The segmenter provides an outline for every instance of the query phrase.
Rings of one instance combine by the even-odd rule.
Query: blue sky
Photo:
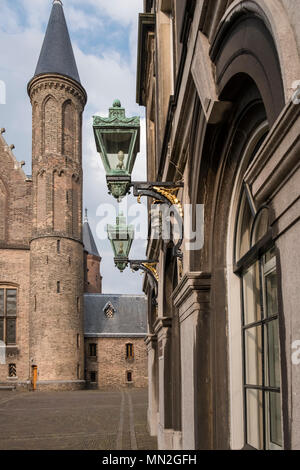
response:
[[[89,211],[89,221],[102,258],[103,292],[108,293],[142,293],[142,276],[127,269],[122,275],[114,268],[111,248],[108,241],[98,239],[101,205],[112,204],[117,208],[117,204],[112,197],[107,194],[105,175],[100,158],[96,151],[92,130],[92,116],[96,114],[107,115],[109,107],[115,98],[119,98],[126,109],[127,116],[140,115],[142,124],[141,152],[138,156],[133,176],[134,180],[146,180],[146,174],[144,109],[138,106],[135,99],[138,13],[142,12],[144,0],[63,0],[64,10],[72,42],[81,81],[88,94],[88,103],[84,113],[83,130],[84,205]],[[7,92],[6,105],[0,105],[0,127],[6,128],[5,139],[9,145],[13,143],[16,147],[14,151],[17,160],[26,162],[25,173],[31,174],[31,107],[26,88],[27,84],[34,74],[52,6],[52,0],[0,0],[0,79],[6,83]],[[133,244],[130,258],[144,258],[146,241],[138,239]],[[125,202],[130,206],[137,202],[130,196]],[[130,224],[135,217],[129,217]],[[109,218],[107,222],[114,223]]]

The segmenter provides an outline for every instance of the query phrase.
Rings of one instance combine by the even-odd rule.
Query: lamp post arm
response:
[[[130,268],[134,271],[142,270],[143,271],[150,276],[151,280],[153,281],[153,285],[155,292],[155,297],[157,297],[158,289],[158,285],[159,277],[157,269],[158,261],[150,260],[129,260]]]

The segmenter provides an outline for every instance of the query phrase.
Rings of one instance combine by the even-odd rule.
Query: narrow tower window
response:
[[[95,343],[90,343],[89,346],[89,356],[92,357],[96,357],[97,355],[97,344]]]
[[[61,289],[60,285],[60,281],[57,281],[57,293],[60,293],[60,287]]]
[[[131,371],[127,371],[126,375],[127,377],[127,382],[132,382],[132,372]]]
[[[132,343],[128,343],[127,345],[126,343],[126,358],[129,359],[133,359],[134,357],[133,345]]]
[[[60,240],[57,240],[57,253],[61,253],[60,252],[61,243]]]

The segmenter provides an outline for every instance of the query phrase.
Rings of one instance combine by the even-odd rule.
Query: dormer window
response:
[[[111,302],[107,302],[107,303],[103,309],[104,312],[107,318],[112,318],[114,315],[116,311]]]

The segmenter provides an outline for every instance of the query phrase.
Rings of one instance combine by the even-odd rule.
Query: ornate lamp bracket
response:
[[[136,271],[141,270],[148,274],[154,283],[155,295],[157,298],[159,276],[157,269],[158,261],[148,260],[130,260],[129,262],[131,270]]]
[[[183,209],[181,204],[179,200],[176,195],[179,189],[183,187],[183,183],[181,182],[176,183],[172,182],[132,182],[133,190],[133,195],[138,198],[139,204],[141,197],[145,196],[154,198],[157,204],[166,204],[170,207],[175,206],[177,209],[180,216],[183,217]]]
[[[170,207],[173,207],[177,209],[174,214],[174,216],[181,219],[181,223],[184,215],[182,205],[177,196],[178,190],[184,186],[183,182],[173,183],[175,182],[132,182],[133,190],[133,195],[137,197],[139,204],[142,196],[146,196],[147,197],[151,197],[155,200],[155,204],[166,204]],[[183,255],[180,249],[183,241],[183,237],[175,244],[173,252],[174,256],[182,260]]]

